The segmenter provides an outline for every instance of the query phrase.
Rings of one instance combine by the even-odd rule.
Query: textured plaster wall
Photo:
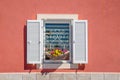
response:
[[[26,35],[25,37],[26,31],[25,27],[26,23],[26,20],[31,19],[36,19],[36,14],[44,13],[47,14],[79,14],[79,19],[87,19],[89,23],[88,22],[89,30],[89,61],[87,65],[80,66],[78,71],[93,72],[120,72],[120,21],[120,0],[0,0],[0,72],[25,72],[35,68],[35,65],[28,65],[25,63],[26,57],[26,49],[25,51],[26,44],[25,46]],[[51,71],[77,71],[75,70],[71,70],[67,69],[69,70],[48,70]],[[32,70],[35,71],[42,71],[40,70]]]

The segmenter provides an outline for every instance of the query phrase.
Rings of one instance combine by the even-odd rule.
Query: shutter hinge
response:
[[[28,44],[31,44],[31,41],[27,41]]]
[[[40,44],[41,42],[42,41],[37,42]]]

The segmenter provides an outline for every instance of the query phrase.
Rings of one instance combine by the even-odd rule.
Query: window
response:
[[[44,43],[43,41],[44,45],[44,49],[45,47],[44,54],[44,61],[47,62],[71,62],[71,20],[43,20],[44,22]]]
[[[87,20],[80,20],[66,19],[62,19],[56,18],[58,19],[50,19],[32,20],[28,20],[27,23],[27,63],[30,64],[41,64],[45,62],[60,62],[80,64],[86,63],[88,62],[87,41]]]

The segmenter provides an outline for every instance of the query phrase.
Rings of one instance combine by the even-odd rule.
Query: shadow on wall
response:
[[[36,69],[37,65],[29,64],[27,64],[27,27],[28,26],[24,25],[24,32],[23,30],[24,34],[23,37],[24,35],[24,70],[29,70],[30,73],[32,70],[38,70]],[[41,73],[45,73],[45,74],[49,72],[55,72],[57,69],[58,71],[58,69],[61,65],[63,63],[59,64],[57,65],[59,66],[54,66],[57,68],[53,69],[44,69],[40,70]],[[73,65],[70,65],[71,68],[66,70],[84,70],[85,68],[85,64],[79,64],[78,67],[78,69],[73,69],[73,67],[72,69]],[[46,65],[41,66],[44,68]],[[48,68],[50,67],[48,66],[47,66]],[[59,70],[60,70],[60,69],[59,68]],[[64,68],[64,70],[65,70],[65,69]]]
[[[40,71],[41,73],[46,75],[47,73],[51,72],[55,72],[55,71],[59,72],[63,71],[62,72],[66,71],[64,72],[69,71],[78,72],[78,70],[84,71],[85,67],[85,64],[79,64],[78,67],[78,69],[74,68],[71,68],[72,67],[74,66],[72,66],[69,68],[71,69],[58,69],[59,67],[60,66],[62,65],[56,66],[58,67],[56,69],[43,69]]]

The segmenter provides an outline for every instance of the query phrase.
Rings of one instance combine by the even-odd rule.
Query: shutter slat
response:
[[[73,63],[87,63],[88,62],[88,58],[87,55],[88,57],[87,44],[87,20],[74,20],[73,27]]]
[[[40,50],[41,52],[40,47],[40,37],[41,39],[40,35],[41,31],[40,27],[41,25],[40,26],[41,22],[37,20],[28,20],[27,23],[27,63],[30,64],[34,64],[41,63],[41,57]]]

